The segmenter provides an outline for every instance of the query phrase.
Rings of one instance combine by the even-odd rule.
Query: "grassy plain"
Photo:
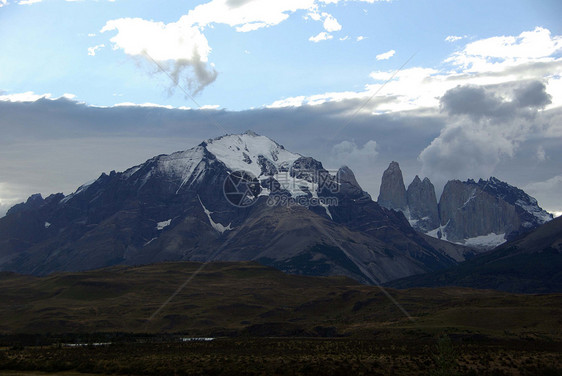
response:
[[[194,276],[202,264],[181,262],[134,267],[118,267],[82,273],[62,273],[40,278],[0,273],[0,372],[24,372],[32,376],[34,372],[151,375],[306,375],[440,375],[562,375],[562,294],[527,295],[463,288],[423,288],[404,290],[387,289],[393,301],[379,287],[362,285],[348,279],[294,276],[252,263],[210,263]],[[211,342],[180,342],[184,337],[216,337]],[[68,343],[92,344],[97,341],[111,345],[67,347]]]

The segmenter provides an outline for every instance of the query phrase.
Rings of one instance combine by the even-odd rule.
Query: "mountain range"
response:
[[[118,265],[141,265],[167,261],[254,261],[293,274],[326,276],[343,275],[368,284],[380,284],[412,276],[443,271],[475,255],[479,251],[446,240],[471,244],[467,237],[491,230],[514,237],[530,230],[551,218],[524,192],[493,178],[488,181],[448,182],[438,205],[433,186],[429,180],[416,178],[406,191],[398,164],[394,161],[384,174],[378,204],[360,187],[352,170],[345,166],[337,170],[326,170],[320,161],[289,151],[269,138],[249,131],[242,134],[224,136],[207,140],[192,149],[154,157],[123,172],[105,173],[66,196],[61,193],[43,197],[37,194],[10,209],[5,217],[0,218],[0,270],[35,275],[44,275],[62,271],[82,271]],[[474,225],[478,215],[496,215],[499,210],[503,227],[488,227],[499,222],[495,217],[479,219],[484,224]],[[468,215],[451,215],[457,208],[446,203],[465,202],[462,212]],[[484,210],[490,203],[499,209],[488,212]]]
[[[291,273],[317,275],[345,275],[365,283],[379,283],[411,275],[442,269],[457,263],[448,253],[463,252],[461,247],[437,240],[428,241],[428,237],[415,231],[402,213],[381,207],[359,185],[352,171],[346,167],[333,171],[327,171],[319,161],[291,152],[268,138],[249,131],[242,134],[224,136],[208,140],[189,150],[158,156],[125,171],[104,174],[69,195],[57,194],[46,197],[34,194],[24,203],[14,206],[0,221],[0,270],[39,275],[44,275],[57,271],[81,271],[120,264],[135,265],[167,261],[256,261]]]

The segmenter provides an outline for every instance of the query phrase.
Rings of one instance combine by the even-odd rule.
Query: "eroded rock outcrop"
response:
[[[387,169],[384,171],[381,184],[380,191],[377,202],[382,206],[389,209],[398,210],[405,212],[408,208],[407,197],[402,174],[398,162],[392,161]]]
[[[538,206],[537,200],[530,196],[520,189],[493,177],[486,180],[481,179],[477,182],[471,179],[466,181],[452,180],[446,183],[438,205],[434,187],[428,178],[421,179],[417,175],[405,192],[402,173],[397,162],[391,162],[388,168],[383,175],[378,203],[386,208],[402,211],[412,226],[416,230],[438,238],[480,249],[490,249],[508,240],[525,233],[551,220],[553,216]]]
[[[434,186],[428,178],[424,178],[423,181],[416,175],[414,179],[407,189],[407,201],[409,210],[410,222],[412,226],[421,231],[426,232],[434,229],[440,225],[438,207]]]

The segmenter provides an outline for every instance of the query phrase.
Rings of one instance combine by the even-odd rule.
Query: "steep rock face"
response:
[[[537,227],[553,219],[553,215],[547,212],[540,207],[536,199],[530,196],[520,189],[494,177],[487,180],[480,179],[477,184],[484,191],[496,197],[500,198],[509,204],[514,205],[522,227],[512,232],[509,236],[514,237],[529,230]]]
[[[357,181],[355,176],[352,170],[347,166],[343,166],[337,172],[340,185],[340,192],[346,196],[358,199],[363,198],[370,201],[371,199],[370,195],[362,189]]]
[[[424,178],[423,181],[416,175],[414,179],[407,189],[407,200],[409,209],[410,221],[413,227],[423,232],[426,232],[434,229],[439,226],[439,217],[438,206],[434,187],[428,178]]]
[[[386,208],[395,210],[406,211],[408,207],[406,191],[401,170],[398,163],[394,161],[392,161],[389,166],[384,172],[382,178],[379,196],[377,202],[382,206]]]
[[[417,230],[425,233],[440,226],[438,207],[434,186],[428,178],[424,178],[423,181],[417,175],[406,190],[404,185],[402,173],[398,163],[393,161],[384,173],[382,179],[378,203],[385,208],[401,211],[409,221],[411,226]]]
[[[492,234],[500,235],[509,234],[519,229],[521,222],[516,210],[515,206],[505,201],[501,198],[485,191],[471,179],[466,182],[454,180],[448,182],[445,186],[439,204],[439,212],[442,228],[442,234],[447,240],[455,242],[462,242],[467,239]]]
[[[487,180],[481,179],[477,182],[470,179],[464,182],[456,181],[449,181],[445,187],[439,203],[440,227],[438,231],[445,239],[481,248],[491,248],[527,232],[551,220],[553,216],[542,209],[534,198],[530,196],[523,191],[496,178],[492,177]]]

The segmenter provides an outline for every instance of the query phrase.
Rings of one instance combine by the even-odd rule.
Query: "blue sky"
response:
[[[548,210],[562,212],[561,128],[562,88],[562,3],[558,1],[284,0],[145,1],[141,0],[0,0],[0,149],[0,212],[32,193],[71,192],[76,186],[104,171],[124,169],[153,155],[188,148],[205,138],[252,128],[285,144],[291,150],[315,157],[330,165],[349,164],[358,175],[360,183],[376,198],[383,170],[392,159],[400,161],[407,181],[417,174],[429,176],[438,186],[448,179],[485,178],[493,174],[532,192]],[[477,99],[482,107],[461,106]]]
[[[316,21],[311,18],[311,8],[292,11],[288,4],[284,21],[249,32],[239,32],[219,19],[201,28],[211,50],[206,57],[218,74],[215,81],[203,89],[195,99],[201,105],[217,105],[228,110],[239,110],[268,105],[283,98],[314,95],[329,92],[359,91],[375,81],[368,75],[373,71],[395,70],[412,55],[416,54],[408,66],[441,68],[444,59],[470,41],[501,35],[516,35],[539,26],[546,28],[554,35],[562,34],[558,15],[562,13],[562,6],[556,1],[411,1],[398,0],[390,2],[340,1],[336,4],[316,3],[316,14],[330,14],[342,28],[328,33],[323,26],[323,20]],[[168,1],[164,2],[119,0],[113,1],[78,1],[48,0],[21,6],[17,0],[10,0],[0,10],[0,67],[1,89],[11,94],[31,91],[37,94],[51,93],[55,98],[67,93],[88,104],[108,106],[125,102],[197,107],[180,89],[170,90],[171,80],[151,62],[137,55],[126,54],[123,49],[113,49],[116,30],[100,32],[109,21],[130,18],[171,24],[205,1]],[[314,43],[309,38],[326,31],[332,38]],[[392,50],[396,53],[386,60],[377,60],[376,56]],[[447,36],[467,36],[455,42],[446,42]],[[100,45],[92,57],[87,50]]]

